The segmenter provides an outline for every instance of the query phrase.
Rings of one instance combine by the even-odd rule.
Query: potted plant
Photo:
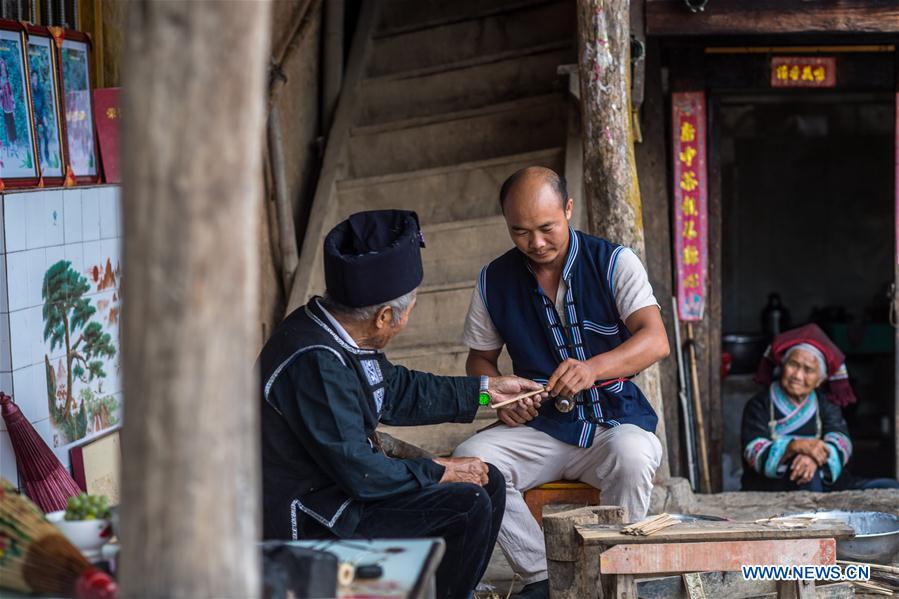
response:
[[[48,514],[47,519],[55,525],[76,547],[89,557],[99,555],[100,548],[111,538],[110,509],[106,495],[90,495],[85,492],[77,496],[70,497],[66,509]]]

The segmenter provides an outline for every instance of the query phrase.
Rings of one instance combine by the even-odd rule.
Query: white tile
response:
[[[11,362],[12,370],[17,370],[22,369],[30,365],[32,354],[32,347],[31,349],[32,337],[30,327],[28,310],[25,309],[9,313],[9,319]]]
[[[9,311],[8,288],[6,266],[6,255],[0,253],[0,313]]]
[[[21,251],[27,249],[27,237],[26,233],[27,225],[26,194],[11,194],[4,196],[4,224],[5,230],[6,252],[12,252]]]
[[[26,310],[27,314],[26,318],[31,335],[31,364],[43,364],[45,354],[49,356],[51,352],[49,340],[45,341],[43,337],[44,323],[43,319],[42,306],[37,306]]]
[[[35,427],[39,434],[46,439],[47,444],[52,450],[64,468],[70,471],[70,462],[69,451],[72,445],[63,445],[60,439],[60,433],[53,428],[49,420],[44,423],[40,423],[40,426]]]
[[[66,259],[65,245],[56,245],[45,248],[46,255],[45,262],[46,266],[45,271],[47,270],[58,262]]]
[[[45,367],[41,364],[18,370],[13,372],[13,381],[14,399],[26,418],[31,422],[38,422],[49,417],[49,410],[47,398],[47,393]]]
[[[42,248],[46,246],[47,230],[51,223],[51,221],[45,209],[45,193],[41,191],[27,192],[20,194],[25,198],[26,214],[26,225],[27,249],[31,249]]]
[[[122,201],[121,186],[116,185],[111,188],[115,199],[115,203],[117,218],[117,229],[120,237],[124,229],[123,228],[123,208]]]
[[[114,190],[106,187],[96,189],[99,200],[99,209],[101,238],[106,239],[118,237],[118,218]]]
[[[68,189],[63,192],[64,230],[65,244],[69,244],[83,241],[83,224],[81,189]]]
[[[113,272],[120,266],[121,257],[120,259],[121,243],[119,238],[112,239],[104,240],[101,243],[101,255],[103,259],[103,265],[105,266],[108,259]]]
[[[8,306],[8,311],[17,311],[27,306],[29,293],[28,286],[27,261],[27,252],[20,251],[6,255],[6,268],[7,284]]]
[[[98,240],[83,243],[83,269],[82,273],[89,279],[92,287],[92,291],[96,291],[96,283],[94,280],[92,271],[94,267],[100,268],[103,264],[105,267],[105,258],[103,260],[101,244]]]
[[[49,418],[48,392],[47,371],[45,365],[42,363],[31,366],[32,380],[32,384],[37,401],[35,406],[37,417],[32,420],[32,422],[44,419]]]
[[[80,274],[84,274],[84,260],[83,243],[72,243],[64,246],[65,259],[71,263],[71,268]]]
[[[6,479],[11,482],[14,486],[18,486],[18,478],[17,463],[8,432],[0,432],[0,477]]]
[[[83,228],[82,233],[84,241],[92,241],[100,239],[100,209],[99,200],[94,188],[82,190],[82,218]]]
[[[44,206],[43,210],[45,242],[45,246],[64,245],[64,220],[63,191],[59,189],[44,191]]]
[[[38,248],[25,252],[26,256],[27,285],[26,296],[26,306],[31,307],[43,304],[42,293],[42,289],[44,278],[47,269],[46,248]]]
[[[122,392],[119,367],[120,349],[117,339],[113,338],[113,344],[116,348],[116,355],[105,361],[104,370],[107,375],[104,381],[103,390],[104,395],[112,393],[114,394]],[[109,332],[115,337],[112,331]]]
[[[0,313],[0,372],[8,372],[12,370],[12,363],[10,343],[9,315],[5,313]],[[2,386],[0,386],[0,391],[3,391]]]

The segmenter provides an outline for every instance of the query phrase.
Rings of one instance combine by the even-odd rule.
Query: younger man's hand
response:
[[[514,427],[525,423],[536,417],[542,400],[538,399],[540,395],[530,398],[526,398],[504,407],[497,409],[497,415],[500,421],[509,426]]]
[[[548,379],[547,387],[553,396],[561,396],[571,398],[575,397],[578,393],[593,386],[595,381],[595,375],[589,362],[569,358],[560,364]]]

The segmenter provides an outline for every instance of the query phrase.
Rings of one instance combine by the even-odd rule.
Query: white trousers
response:
[[[661,461],[661,444],[655,435],[631,424],[625,424],[610,428],[599,427],[591,447],[581,448],[567,444],[529,426],[510,427],[501,425],[475,435],[458,446],[453,455],[457,457],[477,457],[497,467],[506,479],[507,492],[505,513],[498,539],[501,549],[514,570],[526,584],[547,578],[546,556],[543,532],[527,508],[522,492],[542,484],[561,479],[582,481],[600,489],[602,504],[626,507],[631,521],[642,519],[648,510],[653,476]]]

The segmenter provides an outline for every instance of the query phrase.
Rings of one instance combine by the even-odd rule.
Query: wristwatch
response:
[[[491,397],[488,388],[489,376],[480,376],[479,399],[479,405],[484,406],[490,406]]]

